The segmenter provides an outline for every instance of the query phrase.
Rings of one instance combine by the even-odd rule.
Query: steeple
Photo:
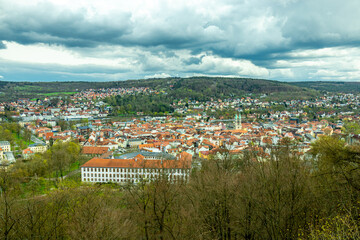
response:
[[[238,120],[239,124],[239,128],[237,129],[241,129],[242,127],[242,121],[241,114],[239,111]]]
[[[237,129],[241,129],[242,127],[241,115],[240,112],[237,114],[235,114],[234,125],[236,130]]]

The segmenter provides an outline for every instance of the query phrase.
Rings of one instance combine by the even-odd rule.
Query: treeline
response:
[[[202,163],[202,167],[193,171],[188,183],[171,183],[163,177],[149,183],[144,182],[136,185],[118,185],[114,184],[73,186],[72,184],[63,184],[57,189],[45,195],[21,197],[20,178],[16,176],[16,171],[0,171],[0,236],[5,239],[359,239],[360,175],[359,171],[360,147],[347,145],[338,138],[324,137],[315,143],[311,151],[312,157],[308,160],[302,158],[295,143],[285,139],[278,147],[272,147],[270,156],[254,148],[240,157],[232,157],[226,149],[222,149],[218,155]]]
[[[153,89],[162,90],[166,91],[169,95],[171,97],[175,99],[182,99],[186,98],[194,100],[203,101],[212,100],[210,99],[238,98],[250,93],[259,94],[282,93],[282,98],[287,99],[295,94],[299,99],[310,98],[317,96],[317,92],[291,85],[287,83],[275,81],[258,79],[244,78],[233,78],[211,77],[192,77],[188,78],[178,78],[156,79],[138,80],[126,81],[119,83],[124,87],[149,87]],[[273,98],[278,96],[270,96]]]
[[[105,99],[106,102],[114,107],[112,111],[112,115],[118,116],[124,114],[135,114],[138,112],[142,112],[145,114],[166,114],[175,110],[169,105],[172,103],[171,97],[169,100],[169,96],[165,94],[135,94],[137,95],[113,96],[109,97]]]
[[[181,99],[186,98],[202,101],[210,100],[212,98],[216,100],[218,98],[222,99],[227,98],[237,98],[249,93],[259,94],[260,93],[273,93],[284,92],[289,94],[291,92],[302,92],[304,97],[309,91],[284,83],[275,81],[257,79],[239,78],[222,78],[200,77],[194,77],[192,78],[185,78],[177,79],[172,85],[172,91],[170,94],[176,98]]]
[[[268,80],[245,78],[200,77],[180,78],[173,78],[148,79],[111,82],[8,82],[0,81],[0,100],[5,101],[16,100],[20,98],[36,98],[44,94],[53,93],[70,93],[76,91],[80,91],[91,88],[95,89],[104,88],[117,88],[122,87],[126,88],[139,87],[148,87],[159,91],[163,90],[169,93],[173,98],[180,99],[187,98],[202,101],[209,100],[212,98],[226,98],[239,97],[249,93],[260,94],[264,93],[268,94],[273,93],[284,93],[281,95],[287,99],[295,94],[300,99],[312,97],[317,95],[316,91],[282,82]],[[271,97],[278,97],[277,94]]]
[[[322,81],[308,81],[304,82],[296,82],[290,83],[295,86],[304,87],[317,90],[320,91],[332,92],[355,93],[359,93],[360,89],[360,85],[359,82],[342,82]]]

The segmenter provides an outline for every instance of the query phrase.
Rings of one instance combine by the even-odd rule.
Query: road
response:
[[[46,143],[41,140],[37,138],[33,135],[31,137],[31,141],[34,141],[32,142],[40,144],[44,144]]]

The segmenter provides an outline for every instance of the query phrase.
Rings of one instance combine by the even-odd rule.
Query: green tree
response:
[[[73,163],[79,159],[80,150],[80,146],[73,142],[68,142],[56,141],[54,145],[48,150],[49,162],[50,167],[56,172],[56,176],[63,178],[65,170],[67,170],[70,166]]]
[[[342,126],[342,130],[346,135],[353,134],[360,134],[360,125],[358,121],[346,121],[344,124],[343,128]]]
[[[16,178],[14,178],[12,173],[7,171],[3,168],[0,168],[0,235],[2,239],[12,239],[15,233],[15,229],[19,223],[19,219],[21,218],[21,211],[19,207],[19,202],[17,196],[19,193],[19,185]]]

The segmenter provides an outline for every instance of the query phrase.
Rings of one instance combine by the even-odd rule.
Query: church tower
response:
[[[240,113],[238,114],[237,115],[236,113],[234,122],[235,128],[236,129],[240,129],[242,128],[242,124],[241,115]]]

